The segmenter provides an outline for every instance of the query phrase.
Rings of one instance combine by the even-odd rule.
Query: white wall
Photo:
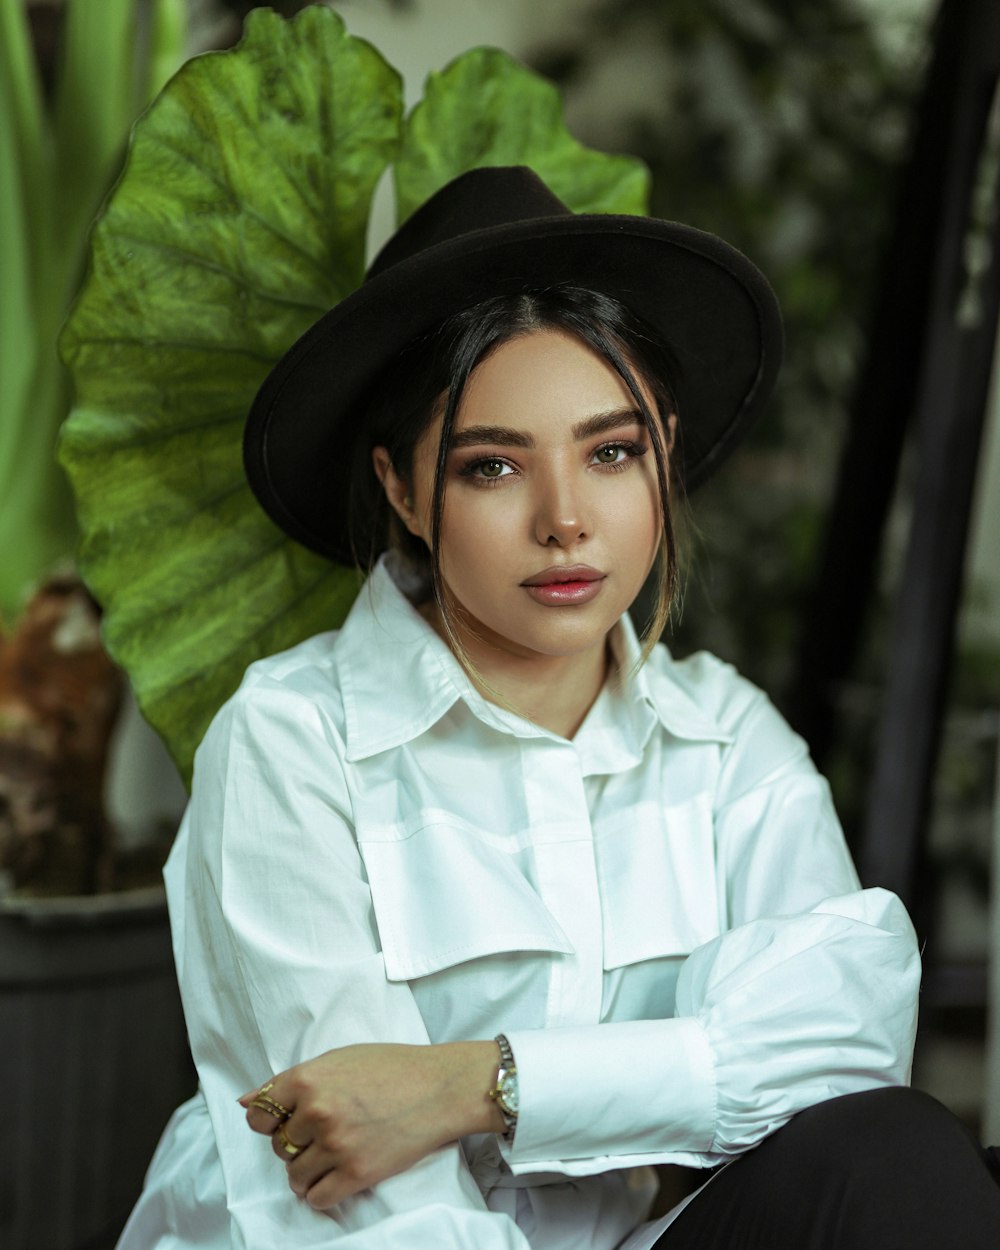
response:
[[[336,0],[330,5],[341,15],[350,33],[371,41],[403,75],[408,107],[421,97],[424,78],[433,69],[441,68],[461,53],[476,45],[486,44],[501,47],[516,53],[523,49],[523,38],[529,6],[522,0],[416,0],[409,8],[395,9],[384,0]]]

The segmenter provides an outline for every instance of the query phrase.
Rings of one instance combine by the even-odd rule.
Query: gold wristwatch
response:
[[[495,1039],[500,1051],[500,1063],[495,1084],[488,1092],[488,1096],[497,1104],[506,1126],[504,1137],[510,1142],[513,1138],[517,1123],[519,1104],[517,1071],[510,1045],[505,1035],[499,1034]]]

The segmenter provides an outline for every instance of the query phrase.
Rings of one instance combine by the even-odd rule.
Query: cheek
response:
[[[477,571],[487,561],[492,565],[503,560],[504,554],[511,550],[511,528],[513,521],[511,508],[497,507],[497,501],[479,497],[491,493],[484,491],[457,499],[446,495],[441,534],[441,559],[442,569],[450,567],[454,575],[475,577]]]
[[[520,539],[524,521],[513,500],[498,500],[495,496],[501,491],[481,490],[450,510],[446,503],[440,551],[441,569],[444,580],[466,608],[481,619],[497,621],[496,613],[505,611],[503,604],[511,582],[519,582],[525,574],[525,562],[535,558]]]
[[[661,527],[659,490],[655,477],[637,472],[629,489],[618,492],[609,500],[605,515],[607,521],[618,529],[630,528],[637,539],[652,534],[658,539]]]
[[[518,493],[499,488],[475,488],[461,482],[450,487],[445,495],[442,523],[442,534],[447,533],[455,543],[474,546],[485,533],[511,532],[520,522],[521,501],[516,497]]]

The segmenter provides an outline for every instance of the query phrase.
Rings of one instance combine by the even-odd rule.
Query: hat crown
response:
[[[402,224],[373,260],[366,276],[370,278],[435,246],[469,234],[530,220],[573,215],[570,209],[554,195],[534,171],[525,166],[475,168],[459,176],[432,195]]]

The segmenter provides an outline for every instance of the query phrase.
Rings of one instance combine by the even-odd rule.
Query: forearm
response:
[[[499,1049],[495,1041],[444,1043],[421,1048],[426,1054],[433,1093],[428,1101],[429,1111],[439,1123],[441,1135],[439,1145],[473,1134],[505,1131],[505,1123],[496,1103],[487,1095],[495,1081],[499,1060]]]

